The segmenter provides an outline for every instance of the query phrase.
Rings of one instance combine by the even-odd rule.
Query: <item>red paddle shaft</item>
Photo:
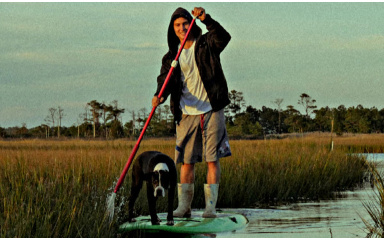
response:
[[[118,191],[121,185],[136,154],[141,142],[145,132],[150,122],[157,107],[153,107],[150,114],[148,118],[134,147],[125,166],[121,175],[118,181],[114,190],[115,194]],[[171,75],[175,67],[177,66],[178,62],[177,62],[180,55],[184,47],[186,41],[190,32],[195,21],[196,17],[194,17],[190,24],[184,39],[182,43],[175,59],[172,63],[171,67],[165,80],[158,96],[159,100],[161,98],[168,83]]]

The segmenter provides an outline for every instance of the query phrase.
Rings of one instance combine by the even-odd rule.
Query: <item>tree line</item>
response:
[[[231,138],[260,138],[272,134],[312,132],[316,131],[327,132],[334,132],[339,135],[346,133],[384,133],[384,109],[379,110],[375,107],[365,109],[362,105],[346,108],[343,104],[336,108],[323,107],[318,109],[315,99],[305,93],[300,95],[297,102],[297,107],[289,105],[283,110],[284,99],[278,98],[271,102],[276,108],[271,108],[264,106],[259,110],[250,105],[247,106],[242,92],[233,90],[228,94],[231,102],[225,109],[227,131]],[[81,138],[100,138],[104,139],[127,138],[137,138],[147,119],[149,112],[146,108],[135,111],[129,111],[131,120],[123,124],[121,115],[126,110],[119,107],[117,100],[108,103],[92,100],[86,104],[83,113],[79,114],[77,122],[69,127],[61,126],[62,119],[66,116],[63,108],[49,108],[47,116],[40,126],[28,129],[24,122],[21,127],[0,128],[0,138],[58,138],[62,137]],[[167,137],[175,135],[175,126],[169,105],[163,104],[157,108],[145,135],[151,137]]]

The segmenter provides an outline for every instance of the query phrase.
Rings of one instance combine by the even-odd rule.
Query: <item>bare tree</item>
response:
[[[45,119],[43,120],[47,123],[46,125],[53,129],[55,126],[55,121],[56,113],[57,109],[53,108],[49,108],[49,113]],[[49,137],[49,130],[47,136]],[[53,137],[53,132],[52,135]]]
[[[49,118],[50,120],[49,116],[45,116],[47,117],[44,119],[45,124],[42,125],[46,127],[46,138],[49,138],[50,134],[50,123]]]
[[[105,102],[104,101],[101,105],[102,114],[103,122],[103,128],[105,132],[105,137],[108,138],[108,132],[107,125],[106,125],[108,120],[110,119],[110,116],[106,114],[111,111],[112,111],[113,107],[110,105],[105,104]]]
[[[53,108],[49,108],[50,115],[52,124],[52,127],[56,126],[55,125],[55,117],[57,109]]]
[[[61,122],[63,117],[64,117],[64,111],[59,105],[58,110],[58,137],[60,137]]]
[[[49,138],[49,126],[47,124],[43,124],[41,125],[45,130],[45,134],[46,138]]]
[[[276,98],[278,99],[274,99],[276,100],[272,102],[277,105],[279,117],[278,122],[278,129],[280,135],[281,132],[281,111],[282,113],[281,105],[283,101],[283,99],[281,98]]]
[[[84,130],[84,137],[87,137],[88,134],[87,127],[90,121],[91,121],[89,117],[90,117],[89,114],[89,107],[88,102],[84,107],[84,113],[80,114],[79,115],[79,119],[83,121],[83,125],[82,129],[78,128],[79,131]]]
[[[132,118],[132,136],[136,135],[135,134],[136,125],[135,127],[136,124],[136,120],[135,111],[133,110],[131,111],[130,111]]]
[[[139,118],[138,120],[140,125],[139,127],[141,131],[141,126],[142,128],[141,124],[141,122],[143,126],[145,123],[145,119],[147,115],[146,113],[147,109],[145,107],[140,109],[138,114]],[[140,112],[141,112],[143,116],[141,119],[140,116]]]
[[[144,107],[142,108],[138,111],[142,112],[143,116],[144,119],[147,115],[146,113],[147,109]]]
[[[79,139],[80,137],[80,126],[82,121],[80,120],[83,118],[83,114],[79,114],[79,117],[76,122],[77,126],[77,131],[78,129],[77,136]]]
[[[95,100],[90,101],[92,102],[87,103],[91,108],[92,115],[93,119],[93,136],[95,139],[96,135],[96,126],[100,125],[99,124],[99,118],[101,114],[100,115],[101,104]]]

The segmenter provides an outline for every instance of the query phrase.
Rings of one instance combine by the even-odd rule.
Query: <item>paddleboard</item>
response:
[[[192,216],[189,218],[174,218],[174,225],[170,226],[166,225],[167,219],[166,221],[167,213],[158,213],[158,217],[162,220],[161,221],[160,225],[152,225],[150,221],[150,216],[141,216],[136,218],[136,222],[130,223],[128,222],[120,225],[119,230],[121,232],[126,232],[136,230],[153,233],[160,232],[164,232],[184,234],[206,234],[224,232],[229,232],[241,229],[245,227],[248,223],[248,219],[244,216],[240,214],[228,212],[218,212],[216,218],[202,218],[203,211],[192,211]]]

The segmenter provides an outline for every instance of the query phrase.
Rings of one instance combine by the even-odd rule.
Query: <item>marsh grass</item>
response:
[[[374,194],[375,194],[371,200],[364,201],[363,204],[371,219],[369,220],[362,218],[368,231],[367,237],[376,237],[383,238],[384,236],[384,181],[381,175],[375,166],[370,165],[369,170],[371,174],[373,184],[375,188]]]
[[[124,220],[127,200],[129,194],[131,170],[129,171],[124,183],[117,194],[115,203],[116,213],[113,221],[109,223],[106,211],[106,203],[130,154],[135,142],[122,140],[102,141],[66,140],[68,141],[23,140],[18,141],[0,141],[0,237],[116,237],[118,223]],[[366,166],[363,160],[356,156],[346,154],[345,149],[340,149],[330,152],[327,138],[306,138],[260,141],[231,141],[231,145],[233,156],[221,160],[222,172],[218,208],[254,207],[263,204],[278,204],[284,202],[299,201],[334,197],[335,192],[355,187],[362,180]],[[138,154],[144,151],[157,150],[174,157],[174,139],[164,140],[153,140],[147,139],[141,143]],[[203,186],[206,174],[206,164],[197,164],[196,172],[195,195],[192,208],[204,208]],[[135,206],[136,213],[149,214],[145,192],[142,190]],[[166,199],[158,199],[158,212],[166,210]],[[178,201],[175,196],[175,208]]]
[[[335,147],[344,151],[347,151],[355,153],[383,153],[384,151],[384,135],[382,134],[345,134],[345,137],[344,135],[340,137],[335,138]]]
[[[260,141],[256,144],[252,142],[241,142],[241,148],[233,149],[236,160],[231,160],[223,161],[223,177],[220,185],[222,188],[219,203],[225,205],[222,207],[238,207],[240,203],[245,207],[257,203],[274,203],[314,199],[329,198],[333,196],[335,191],[339,191],[354,187],[362,178],[363,174],[364,164],[359,158],[337,151],[329,152],[328,148],[324,145],[311,142],[304,142],[300,139],[295,140],[273,141]],[[235,195],[231,192],[237,192]]]

